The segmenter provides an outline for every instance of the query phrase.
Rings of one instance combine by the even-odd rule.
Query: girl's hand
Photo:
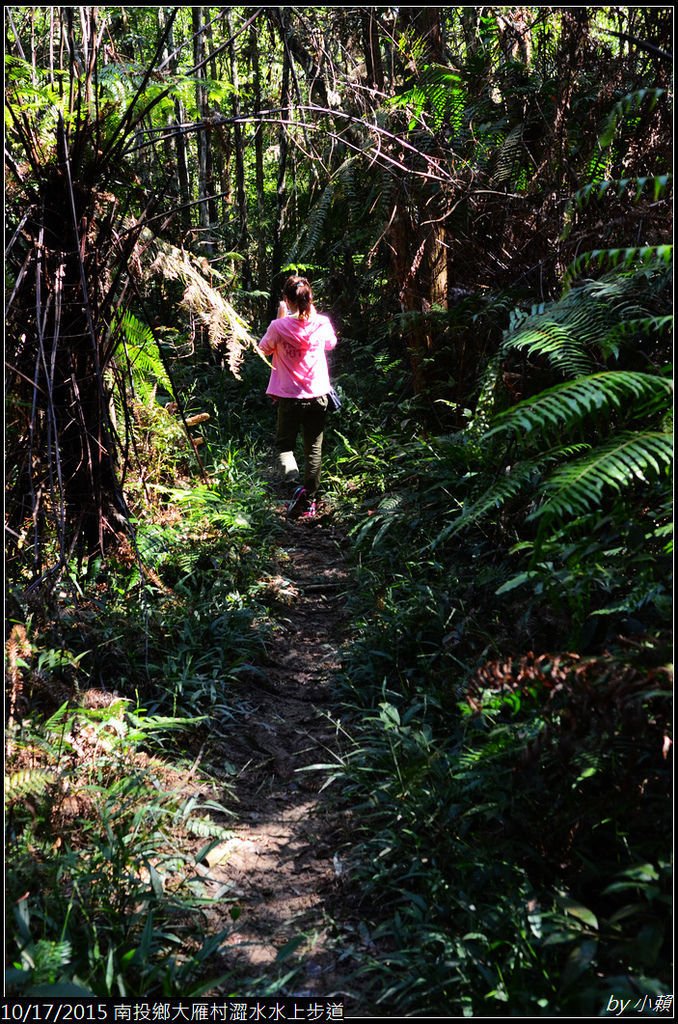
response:
[[[279,303],[277,315],[277,318],[284,318],[287,314],[287,306],[284,300]]]

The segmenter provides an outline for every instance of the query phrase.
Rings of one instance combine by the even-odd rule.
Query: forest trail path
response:
[[[225,738],[223,757],[234,769],[237,824],[232,829],[232,837],[213,851],[208,864],[211,884],[227,890],[229,900],[236,896],[239,915],[233,926],[224,972],[234,975],[241,995],[266,995],[285,979],[279,994],[355,999],[351,987],[347,988],[331,940],[328,906],[340,900],[341,868],[333,842],[341,823],[329,795],[321,791],[328,771],[303,769],[315,764],[332,762],[339,745],[336,722],[337,700],[332,678],[340,667],[339,650],[347,626],[343,603],[351,579],[341,552],[345,536],[324,516],[312,521],[287,521],[282,508],[277,509],[283,524],[276,560],[277,573],[264,581],[276,619],[268,647],[268,665],[254,667],[245,679],[249,712]]]

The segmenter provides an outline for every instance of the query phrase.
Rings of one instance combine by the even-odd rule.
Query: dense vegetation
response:
[[[341,853],[350,866],[351,906],[337,920],[337,942],[354,947],[356,981],[385,1015],[596,1015],[609,997],[661,996],[671,985],[671,244],[672,16],[671,8],[58,8],[6,8],[6,469],[6,768],[8,992],[193,995],[214,990],[213,963],[229,932],[204,929],[209,901],[187,851],[190,839],[219,842],[231,818],[227,784],[210,761],[211,736],[228,731],[246,703],[246,673],[264,660],[272,610],[262,583],[278,539],[267,468],[272,416],[263,394],[268,370],[255,351],[289,269],[306,272],[341,338],[333,371],[345,401],[328,439],[324,509],[349,535],[355,582],[346,603],[354,624],[339,679],[344,753],[324,769],[351,821]]]

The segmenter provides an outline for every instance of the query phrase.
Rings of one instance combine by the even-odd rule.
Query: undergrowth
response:
[[[238,907],[223,885],[217,893],[201,863],[211,847],[227,838],[234,812],[232,795],[219,754],[221,737],[236,717],[249,712],[245,680],[249,664],[264,657],[271,628],[260,583],[276,533],[268,520],[263,452],[250,442],[223,441],[213,409],[201,461],[209,470],[202,481],[183,432],[177,432],[172,413],[150,403],[137,420],[155,424],[138,438],[147,471],[128,487],[135,518],[133,538],[110,558],[82,570],[74,562],[55,587],[37,592],[15,585],[22,580],[16,565],[7,651],[9,710],[5,766],[7,835],[7,992],[22,995],[200,995],[226,980],[211,975],[231,929],[211,925],[216,898],[226,921],[238,916]]]
[[[500,355],[491,363],[467,429],[446,432],[417,429],[407,404],[348,407],[363,431],[345,430],[336,443],[334,472],[351,533],[356,583],[349,600],[354,632],[344,651],[343,692],[351,742],[331,770],[339,799],[351,818],[343,856],[350,866],[352,907],[342,926],[359,964],[358,973],[381,993],[377,1006],[386,1014],[462,1016],[600,1014],[611,994],[628,999],[663,997],[671,989],[671,549],[667,544],[670,479],[663,458],[645,462],[647,430],[667,430],[667,401],[644,396],[664,394],[666,341],[653,342],[654,377],[634,378],[638,311],[662,312],[662,279],[641,274],[628,280],[595,283],[560,304],[512,317]],[[558,515],[549,506],[553,480],[571,466],[590,472],[593,451],[609,452],[614,437],[634,438],[637,462],[627,441],[625,462],[588,491],[583,506],[575,486],[561,485]],[[623,303],[601,320],[581,318],[587,301],[632,294],[633,327],[625,332]],[[512,407],[501,384],[507,368],[521,372],[523,390],[544,391]],[[557,393],[558,448],[550,438],[539,401]],[[566,350],[554,341],[549,324],[568,324],[573,309],[580,320]],[[506,443],[498,430],[522,409],[535,419]],[[622,403],[611,400],[617,374],[632,389]],[[513,354],[528,339],[534,359],[516,367]],[[600,368],[579,390],[560,381],[588,375],[591,362]]]
[[[670,578],[667,372],[664,275],[643,270],[630,281],[583,287],[578,299],[512,315],[463,426],[408,395],[398,360],[366,345],[350,346],[336,373],[344,407],[328,424],[322,511],[339,519],[350,540],[355,581],[346,602],[352,625],[341,672],[345,748],[328,770],[351,829],[340,852],[350,899],[339,915],[337,938],[382,1012],[399,1015],[528,1016],[601,1013],[606,997],[662,996],[670,987]],[[209,900],[197,862],[229,830],[230,793],[212,759],[219,736],[250,711],[245,683],[254,666],[265,663],[271,627],[262,585],[277,532],[265,480],[274,414],[263,395],[267,370],[253,358],[235,383],[219,367],[183,386],[188,420],[199,424],[201,445],[190,448],[168,409],[149,405],[143,415],[143,463],[154,471],[128,483],[135,533],[114,559],[83,572],[74,564],[49,593],[34,593],[15,568],[8,654],[8,987],[19,994],[200,994],[219,982],[209,976],[229,932],[203,935]],[[584,305],[602,296],[618,318],[592,317],[585,333],[571,332],[566,350],[553,343]],[[514,402],[502,385],[508,374],[532,399]],[[595,487],[581,491],[576,474],[601,471]],[[657,338],[639,357],[639,322]]]

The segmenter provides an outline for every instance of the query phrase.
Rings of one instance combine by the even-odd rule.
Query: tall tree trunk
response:
[[[177,188],[179,199],[179,220],[183,232],[189,231],[191,224],[191,212],[190,205],[191,195],[186,144],[186,139],[183,131],[178,127],[185,122],[186,117],[183,102],[178,97],[174,100],[175,122],[177,129],[173,141],[176,166]],[[174,52],[175,48],[173,29],[171,29],[167,37],[163,60],[167,62],[170,73],[175,74],[177,69],[177,56]],[[166,14],[163,7],[158,7],[158,25],[160,34],[164,33],[166,26]]]
[[[384,74],[380,46],[380,40],[376,16],[377,8],[361,8],[361,24],[363,49],[367,74],[367,80],[370,87],[379,91],[383,91],[384,85]]]
[[[211,202],[209,197],[213,194],[213,184],[212,165],[208,132],[204,130],[197,133],[198,164],[198,202],[201,250],[209,255],[213,252],[211,213]],[[206,122],[209,117],[206,88],[204,81],[208,74],[204,63],[205,57],[204,7],[192,7],[193,55],[195,65],[200,67],[196,73],[196,103],[199,120]]]
[[[283,250],[282,232],[286,202],[286,178],[289,147],[286,122],[290,118],[291,96],[291,65],[289,49],[285,42],[285,35],[287,31],[287,8],[278,8],[279,26],[284,43],[281,94],[281,120],[278,139],[279,157],[276,193],[277,198],[275,222],[273,229],[273,241],[271,263],[271,292],[269,302],[269,314],[271,319],[275,316],[282,279],[281,269]]]
[[[209,133],[206,142],[208,194],[207,196],[210,224],[213,228],[218,224],[219,219],[218,202],[216,196],[217,191],[218,171],[216,167],[215,151],[212,142],[214,138],[214,133]],[[212,21],[210,17],[210,10],[209,6],[206,10],[205,38],[209,54],[208,67],[212,81],[219,81],[220,75],[217,66],[217,59],[215,52]],[[215,112],[210,108],[206,98],[206,114],[211,117]],[[229,16],[230,8],[223,9],[227,17]]]
[[[262,290],[267,287],[269,279],[269,273],[267,265],[267,250],[265,226],[266,209],[265,204],[264,155],[264,127],[260,122],[256,127],[254,140],[255,156],[255,175],[257,206],[258,229],[256,233],[257,237],[257,287]],[[253,104],[255,113],[260,112],[262,107],[261,76],[259,53],[259,31],[253,23],[249,31],[249,52],[251,63],[253,83]]]
[[[406,329],[408,349],[415,393],[424,394],[430,382],[429,369],[434,342],[431,321],[427,315],[433,307],[447,308],[448,295],[448,269],[446,235],[442,210],[436,216],[434,203],[426,204],[422,201],[413,204],[407,200],[406,190],[402,190],[397,203],[389,234],[392,242],[393,264],[403,312],[413,314]],[[444,55],[440,8],[402,8],[401,21],[404,29],[413,29],[426,43],[426,62],[442,62]]]
[[[240,97],[240,83],[238,65],[231,22],[230,9],[226,7],[226,23],[229,40],[229,55],[231,78],[233,88],[232,101],[232,111],[236,120],[233,126],[238,224],[235,248],[238,253],[243,256],[242,271],[241,275],[243,287],[248,291],[251,287],[251,269],[247,241],[248,224],[247,209],[247,197],[245,187],[245,172],[243,134],[243,128],[237,119],[241,116]]]

